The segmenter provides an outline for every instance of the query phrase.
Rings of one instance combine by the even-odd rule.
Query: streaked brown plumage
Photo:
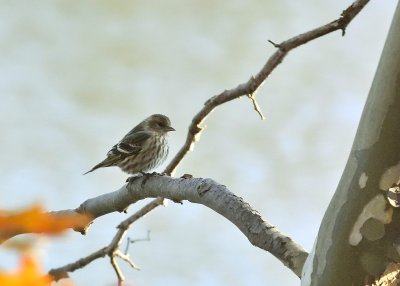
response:
[[[154,114],[144,120],[123,137],[121,141],[112,147],[110,151],[107,154],[107,158],[85,173],[86,174],[102,167],[119,166],[125,173],[134,174],[141,172],[145,172],[153,169],[165,161],[168,154],[167,132],[176,130],[171,127],[171,122],[167,116],[159,114]]]

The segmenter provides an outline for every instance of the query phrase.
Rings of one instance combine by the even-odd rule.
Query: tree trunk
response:
[[[360,285],[369,284],[382,273],[390,262],[400,262],[400,220],[399,209],[395,207],[397,198],[397,193],[387,191],[399,182],[400,174],[400,4],[398,4],[372,85],[367,100],[349,158],[335,194],[324,216],[314,248],[307,260],[303,270],[302,285],[331,285],[335,286]],[[392,205],[387,198],[390,193],[393,198]],[[314,191],[319,191],[317,185]]]

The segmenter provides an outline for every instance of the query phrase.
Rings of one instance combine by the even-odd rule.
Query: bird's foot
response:
[[[165,176],[168,174],[164,173],[151,172],[153,173],[138,172],[144,176],[148,177],[155,176]]]
[[[144,178],[141,184],[142,188],[149,178],[155,176],[162,176],[164,175],[156,172],[149,173],[141,172],[140,173]]]
[[[126,179],[126,182],[130,183],[136,180],[137,179],[143,177],[138,175],[137,175],[135,176],[131,176]]]
[[[126,180],[126,182],[130,183],[142,177],[145,177],[143,182],[142,185],[145,184],[148,179],[149,178],[153,176],[166,176],[166,174],[165,173],[161,173],[153,172],[151,173],[139,172],[140,175],[136,175],[128,177]]]
[[[188,179],[194,178],[192,177],[194,176],[190,174],[186,174],[186,173],[179,178]]]

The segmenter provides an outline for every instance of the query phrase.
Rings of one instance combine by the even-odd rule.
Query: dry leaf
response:
[[[0,211],[0,242],[5,240],[15,235],[23,233],[34,233],[57,234],[69,228],[80,229],[84,228],[91,220],[89,216],[76,213],[72,215],[68,214],[58,214],[45,212],[40,206],[33,206],[31,208],[17,212]]]
[[[20,267],[16,271],[10,272],[0,272],[0,285],[5,286],[46,286],[50,285],[51,279],[50,275],[44,275],[39,266],[33,257],[29,256],[23,256],[21,260]]]

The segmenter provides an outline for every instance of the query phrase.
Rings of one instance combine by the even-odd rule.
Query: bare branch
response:
[[[155,208],[160,205],[164,204],[164,199],[157,198],[120,223],[117,232],[108,246],[101,249],[89,255],[74,262],[58,268],[51,269],[49,273],[56,281],[66,276],[68,272],[72,272],[78,269],[83,268],[94,260],[108,256],[110,257],[113,267],[116,271],[119,282],[123,281],[123,275],[119,271],[118,265],[116,263],[114,258],[118,256],[129,263],[134,269],[139,269],[131,260],[128,256],[121,253],[119,249],[121,243],[125,235],[131,224],[148,213]],[[99,196],[99,197],[91,199],[83,203],[81,206],[87,202],[92,200],[94,204],[93,200],[103,200],[103,196]],[[118,196],[117,192],[112,192],[116,197]],[[102,202],[98,205],[107,205]],[[120,190],[126,187],[124,185]]]
[[[228,190],[226,186],[220,184],[210,179],[195,178],[187,179],[155,176],[147,180],[143,188],[140,188],[142,179],[132,182],[126,186],[132,197],[139,200],[144,198],[161,196],[176,201],[182,201],[186,200],[206,206],[225,217],[238,227],[240,231],[244,234],[253,245],[265,250],[269,252],[275,256],[297,275],[300,277],[303,264],[308,254],[304,249],[290,238],[283,234],[274,226],[270,224],[254,209],[245,201]]]
[[[131,244],[138,242],[146,241],[150,241],[150,230],[147,231],[147,236],[144,238],[136,239],[132,239],[129,237],[127,238],[127,242],[126,247],[123,253],[126,255],[128,255],[129,248]]]
[[[112,201],[118,201],[123,197],[129,205],[146,198],[157,198],[118,225],[118,231],[109,245],[78,261],[50,271],[54,277],[59,277],[60,273],[71,272],[86,265],[94,260],[107,255],[111,257],[118,256],[122,257],[119,250],[120,245],[127,231],[132,223],[149,212],[157,206],[163,203],[163,199],[157,197],[162,197],[177,201],[187,200],[193,203],[202,204],[212,209],[234,223],[252,244],[273,254],[299,276],[304,262],[308,254],[304,249],[290,238],[283,234],[275,227],[262,218],[260,214],[241,198],[232,193],[224,186],[210,179],[194,178],[187,179],[164,176],[153,176],[146,179],[142,177],[122,187],[118,190],[109,194],[107,198]],[[105,203],[97,202],[104,199],[104,195],[87,200],[78,208],[88,210],[92,205]]]
[[[140,270],[140,267],[136,266],[130,258],[128,254],[124,254],[119,250],[117,250],[114,254],[114,255],[119,257],[125,261],[133,268],[137,270]]]
[[[338,30],[342,30],[343,35],[348,25],[370,0],[358,0],[342,12],[340,17],[334,21],[305,33],[293,37],[279,44],[269,41],[279,50],[272,54],[265,64],[257,74],[246,82],[241,84],[234,88],[225,91],[207,100],[203,107],[195,116],[190,125],[186,140],[184,144],[164,171],[167,174],[173,174],[180,163],[185,156],[192,148],[196,140],[196,135],[203,130],[200,126],[210,112],[220,105],[227,102],[241,97],[247,95],[254,95],[258,89],[277,66],[282,62],[284,58],[291,50],[334,31]]]
[[[49,273],[54,279],[56,281],[62,278],[68,277],[68,272],[72,272],[78,269],[84,268],[86,266],[96,259],[101,258],[107,255],[107,251],[108,247],[104,247],[104,248],[94,252],[91,254],[72,263],[65,265],[65,266],[50,270]]]
[[[249,98],[253,104],[254,109],[259,115],[261,119],[262,120],[266,119],[265,118],[261,110],[261,109],[258,104],[255,97],[255,94],[251,94],[253,95],[248,95]]]
[[[118,281],[119,286],[125,279],[117,263],[115,257],[117,256],[112,255],[110,258],[110,262],[112,266],[116,273],[118,280]]]

